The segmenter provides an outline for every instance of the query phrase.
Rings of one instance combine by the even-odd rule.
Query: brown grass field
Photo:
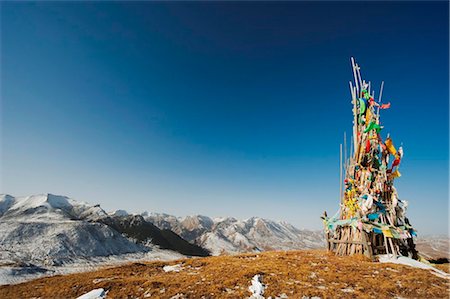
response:
[[[42,278],[21,284],[0,286],[0,298],[74,298],[97,288],[103,288],[108,290],[107,298],[170,298],[178,294],[180,298],[245,298],[250,296],[248,289],[252,277],[256,274],[262,274],[262,282],[266,285],[265,298],[283,295],[286,298],[297,298],[317,296],[324,298],[449,298],[449,281],[432,274],[428,271],[395,264],[383,264],[369,261],[362,256],[338,257],[321,250],[312,250],[308,251],[276,251],[253,254],[186,259],[168,262],[155,262],[133,263],[117,267],[105,268],[92,272]],[[164,272],[163,266],[181,264],[182,268],[180,272]],[[448,271],[448,267],[441,265],[440,268]]]

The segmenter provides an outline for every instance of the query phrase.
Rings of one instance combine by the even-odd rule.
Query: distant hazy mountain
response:
[[[443,235],[430,235],[426,236],[419,236],[415,241],[416,247],[420,254],[428,258],[433,259],[446,258],[450,260],[450,240],[449,236]]]
[[[151,251],[154,245],[188,255],[197,255],[204,256],[208,254],[205,250],[184,240],[173,232],[167,231],[162,231],[150,223],[145,221],[142,216],[113,216],[108,215],[99,205],[92,205],[63,196],[46,194],[24,197],[15,197],[8,195],[0,195],[0,264],[29,263],[34,263],[42,265],[57,265],[85,258],[133,253],[143,253]]]
[[[245,220],[238,220],[231,217],[216,219],[212,219],[205,216],[190,216],[183,218],[178,218],[167,214],[143,213],[145,219],[161,229],[170,229],[185,239],[202,247],[207,249],[214,255],[218,255],[224,253],[231,253],[274,250],[306,249],[323,248],[325,247],[323,232],[319,231],[301,230],[285,222],[277,222],[270,220],[255,217]]]

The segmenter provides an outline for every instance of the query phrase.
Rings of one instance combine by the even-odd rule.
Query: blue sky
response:
[[[384,137],[389,132],[395,144],[403,143],[405,154],[401,167],[402,177],[395,182],[401,199],[409,200],[409,218],[420,233],[448,233],[449,127],[449,77],[448,2],[285,2],[281,3],[263,2],[132,2],[113,2],[25,3],[1,2],[1,51],[2,193],[21,195],[50,192],[101,204],[107,210],[123,208],[133,212],[147,210],[178,215],[199,214],[244,218],[255,216],[288,221],[299,227],[321,229],[320,215],[325,210],[333,214],[338,208],[339,147],[344,131],[350,132],[352,118],[348,81],[352,79],[350,57],[354,56],[362,67],[363,76],[377,86],[385,80],[383,99],[393,104],[382,116]]]

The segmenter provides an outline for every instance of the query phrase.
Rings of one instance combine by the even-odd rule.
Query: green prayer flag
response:
[[[360,110],[360,114],[363,114],[364,113],[366,109],[366,105],[364,99],[361,99],[360,97],[359,102]]]
[[[371,122],[364,131],[364,133],[366,133],[370,131],[371,130],[375,129],[377,133],[379,133],[382,127],[374,122]]]

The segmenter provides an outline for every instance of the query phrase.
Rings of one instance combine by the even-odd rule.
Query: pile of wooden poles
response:
[[[332,231],[326,226],[326,236],[329,250],[333,251],[338,255],[364,254],[371,258],[377,254],[410,255],[417,256],[412,239],[409,232],[416,233],[409,227],[409,221],[405,216],[406,202],[399,199],[396,189],[393,185],[394,179],[400,176],[398,166],[403,155],[403,149],[396,150],[389,135],[384,142],[379,134],[382,128],[380,121],[380,110],[389,108],[390,104],[381,104],[384,83],[382,81],[378,100],[375,100],[375,94],[371,82],[367,82],[361,78],[360,68],[351,57],[354,82],[349,82],[352,99],[353,125],[353,135],[350,141],[350,154],[347,158],[347,139],[344,133],[344,144],[340,146],[340,177],[339,192],[340,200],[339,219],[339,224]],[[390,156],[395,158],[390,168],[389,163]],[[330,220],[325,213],[323,218],[325,222]]]

